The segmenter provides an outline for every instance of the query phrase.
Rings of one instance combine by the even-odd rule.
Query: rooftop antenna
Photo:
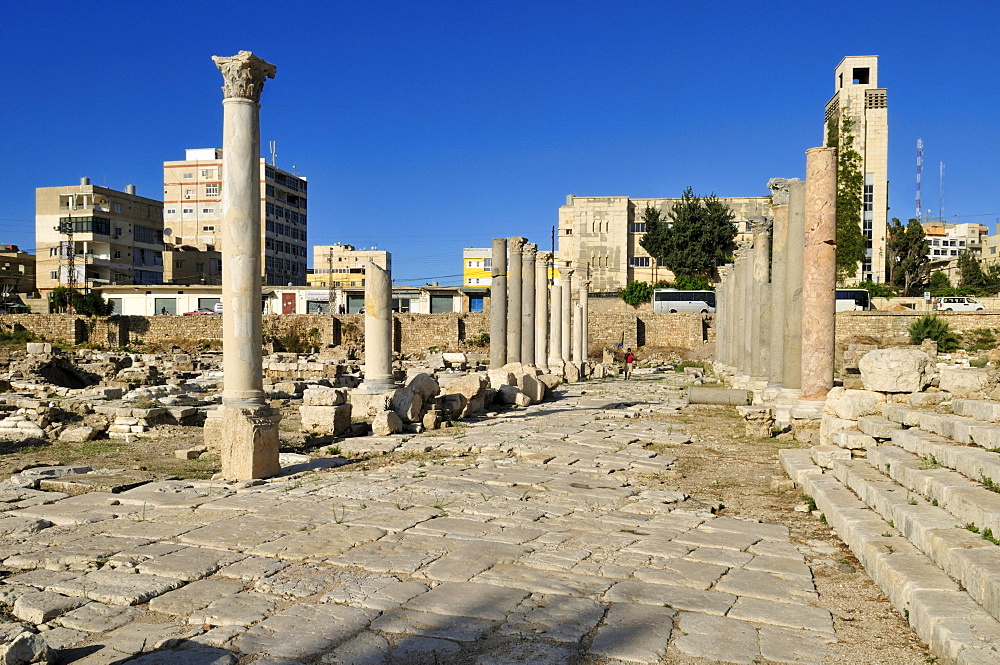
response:
[[[269,141],[269,151],[271,155],[271,165],[276,166],[277,149],[277,145],[276,141]]]
[[[922,199],[921,188],[923,157],[923,143],[922,139],[918,138],[917,143],[916,183],[916,216],[919,223],[922,217]]]

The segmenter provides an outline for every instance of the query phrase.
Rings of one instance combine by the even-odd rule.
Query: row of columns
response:
[[[766,382],[768,386],[800,391],[802,399],[822,400],[833,385],[835,331],[836,247],[836,151],[832,148],[816,148],[806,151],[806,180],[771,179],[773,217],[751,219],[752,241],[741,242],[732,263],[722,268],[717,293],[717,359],[754,381]]]
[[[564,362],[582,362],[586,360],[589,335],[588,317],[589,265],[579,274],[568,261],[560,268],[558,284],[548,287],[548,269],[552,254],[538,251],[537,245],[522,237],[496,238],[492,242],[490,340],[490,367],[496,367],[515,362],[560,368]]]

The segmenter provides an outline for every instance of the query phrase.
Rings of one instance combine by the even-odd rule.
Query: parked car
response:
[[[951,297],[942,297],[937,300],[933,308],[938,311],[955,311],[964,312],[985,310],[985,306],[981,303],[977,302],[974,298],[963,296],[955,296]]]
[[[214,310],[201,308],[203,309],[200,309],[184,313],[184,316],[195,315],[213,315],[216,313]]]

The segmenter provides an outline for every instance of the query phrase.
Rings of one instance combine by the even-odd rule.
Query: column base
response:
[[[378,380],[364,381],[355,388],[354,392],[365,394],[379,394],[396,392],[394,391],[402,386],[392,378]]]
[[[223,477],[231,481],[241,481],[271,477],[280,473],[279,454],[279,424],[281,416],[278,410],[262,405],[231,405],[224,404],[209,413],[204,426],[204,440],[207,445],[220,453]]]

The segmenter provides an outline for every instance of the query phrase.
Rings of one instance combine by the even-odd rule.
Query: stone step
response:
[[[886,418],[878,416],[862,416],[858,418],[857,425],[858,429],[863,433],[877,439],[887,439],[891,438],[893,431],[899,428],[899,424]]]
[[[903,405],[897,404],[887,404],[882,406],[882,411],[885,418],[905,427],[915,427],[919,426],[919,419],[920,415],[927,412],[926,410],[918,409]]]
[[[984,478],[996,479],[1000,482],[1000,453],[973,446],[960,445],[949,439],[917,429],[897,430],[891,442],[922,459],[927,467],[937,465],[955,470],[970,479],[980,481]]]
[[[1000,665],[1000,623],[914,545],[902,537],[891,535],[893,528],[831,474],[809,473],[802,467],[803,457],[787,454],[794,451],[781,451],[778,457],[789,476],[802,478],[804,492],[813,498],[827,521],[850,548],[870,576],[941,662],[969,665],[990,663]],[[849,462],[836,462],[843,466]]]
[[[1000,423],[1000,402],[988,400],[962,399],[955,398],[952,402],[952,409],[955,414],[969,417],[986,422],[995,423]]]
[[[957,525],[954,516],[922,499],[914,500],[910,492],[900,487],[870,464],[870,460],[838,460],[833,467],[833,475],[855,493],[868,507],[876,511],[893,529],[882,533],[900,533],[968,592],[975,600],[995,618],[1000,618],[1000,547]]]
[[[936,467],[897,446],[889,445],[875,447],[868,450],[868,459],[871,464],[910,491],[914,497],[921,496],[938,505],[953,515],[959,525],[973,525],[985,533],[986,529],[1000,537],[1000,494],[988,490],[982,483],[976,482],[953,470],[942,467]]]

